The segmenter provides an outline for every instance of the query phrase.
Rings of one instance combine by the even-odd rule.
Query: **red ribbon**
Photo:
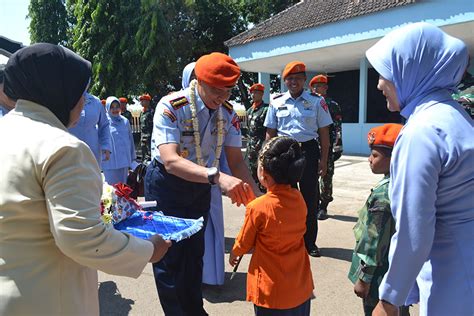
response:
[[[129,196],[133,191],[133,189],[129,187],[129,186],[120,182],[112,186],[116,189],[115,194],[120,197],[122,197],[128,200],[131,197]]]

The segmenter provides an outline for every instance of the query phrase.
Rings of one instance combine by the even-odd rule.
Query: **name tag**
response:
[[[182,136],[194,136],[194,131],[182,131]]]

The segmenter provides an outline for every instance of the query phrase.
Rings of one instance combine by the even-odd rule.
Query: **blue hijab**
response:
[[[120,122],[121,120],[120,114],[116,115],[113,115],[110,111],[111,104],[114,102],[118,102],[119,106],[120,104],[120,103],[119,99],[113,96],[111,96],[106,99],[106,111],[111,120],[115,122]]]
[[[380,75],[395,85],[401,109],[401,115],[407,118],[412,114],[416,107],[429,101],[442,101],[451,100],[451,94],[456,91],[456,87],[461,80],[468,64],[468,51],[466,45],[459,39],[449,36],[437,27],[423,22],[419,22],[402,27],[389,33],[368,50],[366,54],[369,61]]]
[[[182,89],[186,89],[190,84],[190,79],[196,63],[194,62],[192,62],[185,66],[182,76]]]

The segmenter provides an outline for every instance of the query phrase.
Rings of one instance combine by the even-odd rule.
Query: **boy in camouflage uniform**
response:
[[[146,94],[139,97],[140,102],[143,108],[142,113],[140,113],[140,124],[141,134],[140,139],[142,158],[142,163],[151,159],[151,137],[153,129],[153,116],[154,114],[150,106],[151,96]]]
[[[340,158],[342,154],[342,109],[340,105],[330,97],[327,95],[328,85],[328,77],[320,74],[312,78],[310,85],[312,92],[317,94],[325,99],[327,105],[333,122],[329,127],[330,148],[329,148],[327,174],[321,177],[320,186],[320,204],[318,218],[320,220],[324,220],[328,218],[327,211],[328,204],[333,201],[332,192],[332,181],[334,173],[334,162]]]
[[[390,179],[389,175],[391,154],[396,139],[402,127],[400,124],[387,124],[371,129],[368,135],[368,142],[371,149],[369,161],[373,174],[384,174],[384,178],[373,188],[364,206],[359,212],[359,217],[357,223],[354,227],[354,233],[356,240],[356,245],[353,253],[352,262],[348,277],[354,284],[354,291],[357,296],[362,298],[365,315],[371,315],[378,302],[378,289],[384,275],[388,269],[388,253],[391,237],[395,231],[395,223],[391,213],[388,189]],[[403,307],[399,315],[407,315],[408,307]]]
[[[263,102],[263,96],[265,88],[263,84],[258,83],[250,86],[250,94],[252,95],[253,105],[247,110],[248,126],[248,138],[246,156],[252,176],[262,192],[266,190],[260,185],[257,174],[258,155],[262,147],[262,145],[265,140],[266,132],[266,127],[262,124],[264,123],[268,108],[268,104]]]

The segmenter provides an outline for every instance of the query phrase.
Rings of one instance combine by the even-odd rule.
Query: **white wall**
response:
[[[361,124],[357,123],[342,123],[343,145],[343,150],[344,154],[370,155],[370,151],[367,140],[367,135],[370,129],[377,126],[383,125],[383,123],[365,123]]]

